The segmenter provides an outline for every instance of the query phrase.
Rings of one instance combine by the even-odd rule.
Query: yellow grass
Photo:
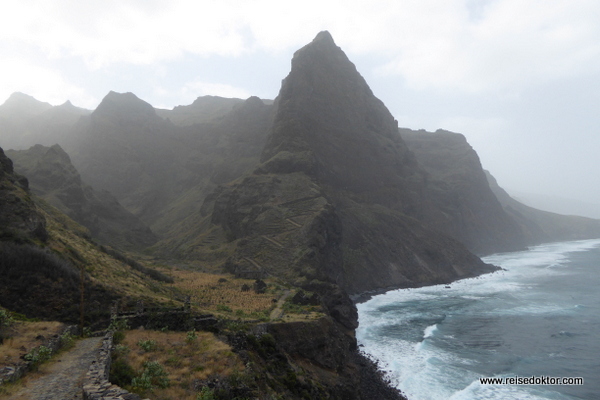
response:
[[[254,281],[249,279],[245,279],[235,278],[230,275],[222,275],[205,273],[201,272],[172,269],[171,274],[175,280],[174,286],[183,292],[191,296],[193,304],[203,310],[207,310],[213,312],[218,312],[222,310],[224,306],[230,307],[233,313],[240,310],[247,314],[267,311],[273,307],[273,299],[278,299],[281,293],[281,289],[277,289],[272,283],[264,294],[257,294],[252,289]],[[240,291],[244,284],[248,285],[251,289],[245,292]],[[226,282],[218,282],[223,278],[227,280]]]
[[[20,356],[26,354],[32,349],[41,345],[54,335],[63,332],[64,324],[57,322],[49,321],[51,322],[17,322],[9,328],[4,328],[3,332],[9,336],[0,347],[0,367],[13,365],[21,361]]]
[[[110,287],[117,292],[129,296],[146,299],[152,302],[163,303],[169,303],[176,297],[169,287],[153,280],[140,272],[134,270],[122,262],[99,250],[97,246],[83,237],[84,228],[79,226],[78,230],[72,227],[78,225],[67,217],[59,214],[50,206],[46,205],[42,212],[47,220],[47,229],[49,234],[48,247],[65,256],[69,256],[74,265],[78,267],[83,267],[95,283]]]
[[[155,388],[152,393],[145,394],[155,400],[196,399],[196,393],[193,389],[193,380],[204,380],[213,375],[228,376],[234,372],[240,372],[244,370],[244,365],[237,355],[232,352],[230,346],[216,338],[212,333],[204,332],[196,332],[197,338],[190,342],[186,341],[186,332],[165,332],[138,330],[126,331],[126,335],[121,345],[127,346],[129,352],[125,358],[130,365],[137,371],[142,371],[144,362],[157,361],[162,365],[167,373],[170,381],[170,387],[165,389]],[[154,351],[145,352],[137,343],[146,340],[155,340],[158,348]]]

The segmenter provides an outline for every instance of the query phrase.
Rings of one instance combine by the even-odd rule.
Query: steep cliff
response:
[[[80,175],[72,164],[68,155],[59,145],[48,147],[37,145],[27,150],[16,151],[12,150],[7,152],[15,164],[15,169],[21,174],[28,177],[32,192],[41,197],[76,221],[90,230],[90,234],[104,243],[121,248],[136,248],[140,249],[150,246],[156,241],[156,237],[145,224],[132,214],[123,208],[111,194],[105,191],[97,191],[82,181]]]
[[[399,129],[400,133],[409,148],[415,155],[419,164],[427,173],[428,209],[420,218],[428,226],[447,234],[462,242],[472,251],[478,254],[488,254],[496,252],[520,250],[525,247],[527,241],[517,222],[507,214],[490,188],[477,154],[467,142],[463,135],[441,130],[435,132],[415,131],[408,129]]]
[[[426,175],[398,133],[397,123],[380,100],[375,97],[363,78],[327,32],[321,32],[311,43],[295,53],[290,74],[284,81],[276,103],[276,113],[259,165],[253,173],[231,185],[224,186],[206,199],[202,211],[206,216],[205,231],[216,237],[226,237],[231,255],[226,265],[229,269],[238,273],[272,274],[305,285],[314,280],[335,283],[351,293],[396,286],[414,286],[447,281],[492,270],[455,240],[426,226],[413,217],[422,211]],[[192,252],[199,255],[204,250],[200,242]]]
[[[14,241],[19,242],[43,241],[47,240],[46,222],[30,197],[29,186],[28,182],[26,178],[15,173],[12,161],[5,154],[2,148],[0,148],[0,240]]]

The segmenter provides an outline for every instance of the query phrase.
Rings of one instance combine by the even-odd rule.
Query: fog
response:
[[[600,203],[598,176],[600,169],[600,116],[597,108],[600,103],[600,4],[596,1],[439,0],[409,1],[311,1],[300,2],[252,1],[213,2],[180,0],[168,2],[91,2],[47,1],[15,2],[5,6],[0,19],[0,76],[0,103],[18,90],[55,105],[70,101],[77,106],[93,109],[110,90],[133,93],[157,107],[168,108],[192,102],[196,97],[207,94],[245,98],[251,95],[274,99],[289,68],[293,52],[310,41],[321,30],[328,29],[403,128],[435,130],[440,128],[463,133],[479,155],[483,164],[507,191],[535,203],[546,197],[546,208],[561,207],[552,211],[593,214]]]

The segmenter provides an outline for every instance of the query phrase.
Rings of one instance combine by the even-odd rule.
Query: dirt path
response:
[[[271,312],[270,316],[270,320],[273,321],[279,319],[283,316],[283,312],[282,308],[285,302],[285,301],[291,294],[290,290],[285,290],[284,293],[280,299],[278,300],[276,308]]]
[[[44,368],[44,374],[38,377],[33,377],[27,381],[22,389],[11,396],[6,398],[6,400],[77,400],[82,399],[82,381],[91,363],[96,358],[96,352],[101,342],[102,338],[89,338],[78,341],[75,345],[73,349],[53,357],[51,364]]]

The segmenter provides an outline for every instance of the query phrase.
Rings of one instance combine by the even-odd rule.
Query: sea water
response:
[[[409,400],[537,399],[600,399],[600,239],[540,245],[521,252],[497,254],[484,258],[485,262],[500,266],[505,270],[444,285],[390,291],[357,305],[359,313],[358,341],[364,353],[376,360],[395,386],[405,393]],[[543,377],[583,377],[584,385],[482,385],[479,377]]]

